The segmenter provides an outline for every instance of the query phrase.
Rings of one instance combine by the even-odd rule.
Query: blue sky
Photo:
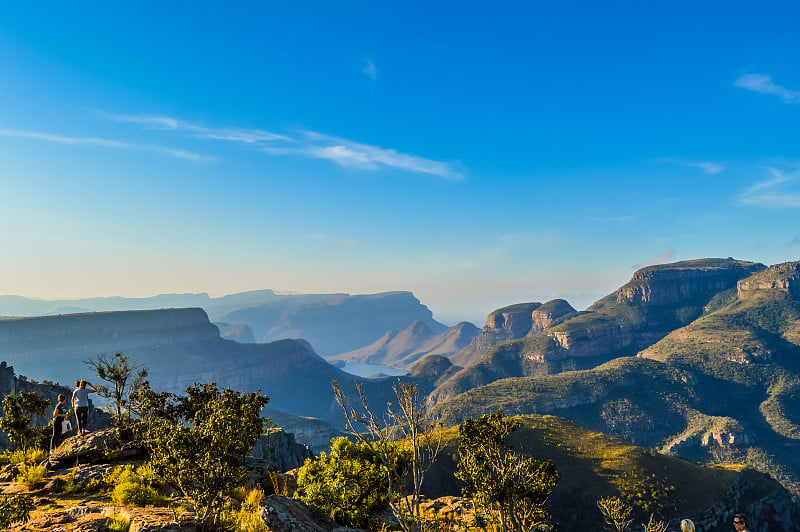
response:
[[[0,293],[42,297],[145,296],[168,292],[207,292],[214,296],[260,288],[305,292],[369,293],[411,289],[442,321],[482,321],[490,310],[512,303],[563,297],[580,309],[626,282],[639,265],[704,257],[729,256],[771,264],[800,258],[800,68],[799,7],[787,1],[761,7],[746,2],[672,3],[408,2],[393,6],[380,2],[144,2],[8,3],[0,13]]]

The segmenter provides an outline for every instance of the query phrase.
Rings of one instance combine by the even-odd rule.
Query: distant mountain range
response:
[[[106,297],[64,300],[34,299],[8,295],[0,297],[0,316],[25,317],[80,313],[200,307],[204,309],[213,322],[217,322],[224,337],[241,342],[263,342],[288,338],[302,338],[311,343],[317,353],[333,355],[360,348],[378,340],[389,330],[405,328],[418,320],[438,335],[448,328],[433,319],[431,311],[409,292],[393,292],[363,295],[333,294],[279,294],[267,289],[212,298],[205,294],[165,294],[147,298]]]
[[[345,361],[357,363],[383,364],[399,368],[409,368],[422,358],[428,355],[438,355],[448,357],[460,351],[469,344],[481,332],[475,326],[467,322],[463,322],[447,329],[439,334],[435,334],[425,322],[416,321],[402,331],[390,330],[375,342],[365,347],[327,358],[330,361]]]
[[[636,272],[629,282],[580,313],[563,300],[513,305],[491,312],[482,331],[465,324],[449,329],[431,322],[430,312],[408,292],[357,296],[333,295],[255,302],[269,293],[227,299],[228,310],[248,299],[246,306],[214,318],[244,340],[249,326],[257,339],[277,331],[315,334],[318,342],[334,351],[347,345],[336,338],[350,338],[352,348],[334,353],[344,358],[412,365],[403,380],[417,383],[447,425],[501,409],[507,414],[555,414],[585,426],[696,461],[744,463],[771,474],[800,497],[800,327],[800,261],[771,266],[732,259],[701,259],[648,267]],[[224,340],[203,310],[196,309],[101,313],[0,320],[0,357],[30,378],[56,380],[66,384],[87,373],[80,361],[95,353],[123,351],[153,368],[151,380],[172,391],[198,380],[211,380],[243,390],[264,389],[272,399],[269,407],[298,416],[313,416],[341,427],[341,415],[330,391],[330,380],[340,380],[352,394],[352,377],[327,363],[306,340],[281,340],[259,345]],[[367,398],[379,409],[392,399],[391,379],[366,381]]]

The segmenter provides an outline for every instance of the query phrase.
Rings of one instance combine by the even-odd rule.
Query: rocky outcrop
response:
[[[305,460],[314,456],[308,446],[296,442],[294,434],[286,432],[280,428],[270,430],[256,442],[250,454],[253,458],[264,460],[277,471],[282,472],[297,468],[303,464]]]
[[[310,532],[330,532],[341,528],[333,521],[316,515],[301,501],[280,495],[271,495],[261,500],[261,518],[272,532],[293,532],[297,531]]]
[[[475,337],[469,345],[451,357],[454,364],[465,367],[479,358],[481,354],[501,342],[526,336],[531,330],[533,323],[533,312],[543,305],[539,301],[508,306],[496,310],[489,314],[485,324],[479,335]]]
[[[765,270],[740,281],[737,284],[737,291],[740,298],[747,294],[755,291],[774,290],[785,292],[794,295],[800,295],[800,261],[794,261],[775,265],[770,267]]]
[[[527,335],[530,336],[546,329],[562,321],[564,317],[574,314],[576,311],[566,300],[560,299],[556,299],[548,302],[538,308],[533,310],[531,314],[531,327]]]
[[[700,259],[664,265],[651,266],[638,270],[627,284],[616,291],[616,302],[643,302],[655,305],[668,305],[698,300],[707,301],[716,293],[736,286],[738,281],[766,267],[762,264],[730,259]]]
[[[633,344],[637,347],[649,345],[657,341],[664,336],[667,332],[656,331],[648,333],[642,333],[639,326],[633,325],[618,325],[613,323],[594,328],[580,329],[565,331],[550,330],[544,333],[556,341],[558,345],[564,349],[560,354],[560,358],[568,357],[598,357],[615,351],[622,352],[630,349]]]

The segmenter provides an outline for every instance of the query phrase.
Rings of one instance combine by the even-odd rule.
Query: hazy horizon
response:
[[[800,74],[795,65],[797,4],[668,4],[564,2],[559,4],[450,2],[311,4],[244,2],[233,5],[179,1],[166,3],[96,4],[82,11],[69,4],[8,4],[0,18],[0,219],[0,293],[52,299],[111,296],[146,297],[162,293],[230,294],[266,287],[305,293],[412,291],[442,322],[469,321],[479,325],[493,309],[516,303],[564,298],[579,310],[622,285],[643,265],[708,257],[729,257],[768,264],[800,259],[800,155],[795,133],[800,104]]]

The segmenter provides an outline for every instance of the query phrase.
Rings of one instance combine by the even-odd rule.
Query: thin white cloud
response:
[[[132,143],[118,140],[92,137],[73,137],[42,132],[10,129],[0,130],[0,135],[8,137],[23,138],[74,145],[89,145],[103,147],[152,151],[178,158],[200,161],[209,158],[200,154],[181,149],[177,149],[149,144]]]
[[[279,133],[255,129],[219,128],[209,128],[195,125],[172,117],[148,115],[130,115],[101,112],[107,119],[119,122],[130,123],[166,131],[186,132],[197,138],[231,141],[256,146],[262,151],[274,155],[290,155],[319,159],[329,160],[343,167],[367,170],[377,170],[389,168],[432,175],[448,179],[461,179],[464,173],[453,164],[429,159],[384,148],[312,131],[303,131],[299,134]]]
[[[778,96],[786,103],[793,103],[800,102],[800,91],[794,90],[775,84],[769,76],[758,74],[748,74],[742,76],[734,82],[735,86],[756,92]]]
[[[800,192],[790,189],[787,185],[795,181],[797,172],[796,171],[789,175],[782,171],[775,168],[768,168],[772,174],[772,178],[759,182],[745,190],[739,197],[739,202],[745,205],[749,205],[766,208],[774,208],[778,209],[787,208],[800,208]]]
[[[131,123],[152,127],[157,129],[190,132],[194,137],[218,140],[224,140],[249,144],[273,142],[278,141],[290,142],[294,140],[286,136],[259,129],[225,128],[208,128],[170,117],[145,115],[130,115],[102,112],[100,113],[110,120],[118,122]]]
[[[593,217],[588,219],[592,221],[605,222],[629,222],[635,220],[635,216],[625,215],[609,217]]]
[[[663,163],[681,165],[686,167],[699,169],[708,174],[717,174],[725,169],[721,164],[710,161],[691,161],[675,158],[660,158],[656,160]]]
[[[724,167],[718,163],[710,162],[691,162],[686,164],[686,166],[694,168],[698,168],[707,174],[715,174],[723,171]]]
[[[377,69],[371,59],[368,59],[366,66],[362,70],[367,76],[373,80],[375,80],[377,76]]]
[[[674,250],[669,250],[654,259],[647,261],[641,262],[631,267],[634,269],[638,269],[646,267],[665,263],[670,260],[673,256],[675,252]]]
[[[368,145],[338,137],[306,130],[305,135],[308,146],[308,153],[315,158],[329,159],[343,166],[376,169],[382,166],[415,172],[428,174],[449,179],[461,179],[464,175],[454,168],[451,164],[402,153],[389,149]]]

